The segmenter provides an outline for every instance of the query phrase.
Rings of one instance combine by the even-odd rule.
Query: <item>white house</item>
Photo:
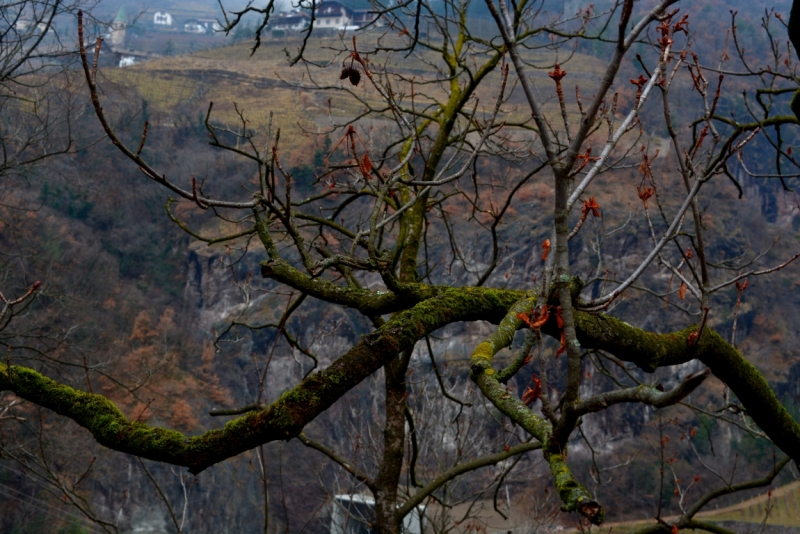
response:
[[[196,20],[207,29],[205,30],[210,30],[214,32],[220,32],[223,30],[223,26],[215,19],[206,19],[202,18]]]
[[[348,31],[360,29],[370,25],[378,27],[383,26],[382,20],[377,13],[366,10],[353,10],[334,0],[323,0],[317,7],[314,18],[314,30]],[[301,31],[307,29],[311,23],[311,16],[307,11],[293,10],[294,11],[276,13],[270,21],[270,30],[275,31]]]
[[[352,10],[334,0],[325,0],[317,7],[316,16],[315,27],[319,29],[330,29],[340,31],[345,31],[359,29],[364,27],[372,23],[376,26],[382,26],[381,21],[378,17],[378,14],[367,10]]]
[[[274,16],[270,22],[270,28],[274,31],[300,31],[304,30],[310,26],[310,15],[304,11],[292,10],[294,11],[278,13]]]
[[[168,26],[173,26],[174,22],[174,18],[171,14],[167,12],[158,11],[154,13],[153,20],[153,25]]]
[[[359,10],[353,12],[353,18],[351,24],[359,28],[363,28],[371,24],[375,27],[383,27],[383,19],[379,18],[379,14],[368,10]]]
[[[339,3],[333,0],[325,0],[317,7],[315,26],[320,29],[330,29],[339,30],[352,25],[353,15],[353,11]]]
[[[135,65],[137,63],[137,59],[135,56],[129,55],[124,55],[120,58],[118,67],[123,67]]]
[[[183,27],[183,31],[188,33],[205,34],[207,30],[205,26],[199,21],[195,19],[192,19],[185,22]]]

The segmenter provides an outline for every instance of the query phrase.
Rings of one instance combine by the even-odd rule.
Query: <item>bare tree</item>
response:
[[[18,174],[49,157],[67,152],[73,145],[75,133],[72,129],[72,124],[83,108],[71,87],[70,63],[74,61],[74,46],[59,33],[58,22],[65,28],[80,7],[90,7],[88,2],[64,2],[60,0],[24,0],[17,2],[7,1],[2,3],[0,19],[0,109],[3,119],[0,125],[0,148],[2,152],[0,163],[0,175]]]
[[[759,83],[758,110],[742,99],[743,113],[723,99],[728,57],[707,58],[695,49],[703,40],[690,38],[690,17],[677,11],[678,0],[642,2],[623,0],[554,17],[542,3],[485,1],[497,31],[486,37],[471,32],[467,4],[445,2],[443,10],[422,2],[375,7],[386,24],[371,34],[341,42],[341,69],[310,74],[315,89],[351,85],[367,111],[342,128],[313,194],[299,199],[292,173],[282,161],[279,130],[258,138],[246,125],[229,130],[206,119],[211,145],[250,160],[258,174],[247,196],[229,199],[212,196],[209,184],[165,176],[143,156],[147,125],[136,148],[127,147],[114,131],[103,108],[97,77],[98,41],[93,60],[81,46],[81,59],[94,110],[109,139],[144,175],[204,212],[221,218],[229,234],[203,236],[166,207],[174,221],[198,240],[236,245],[245,250],[257,239],[268,259],[261,261],[262,289],[285,288],[290,298],[277,324],[240,326],[274,329],[286,352],[314,356],[287,328],[288,319],[310,300],[358,311],[373,329],[336,359],[271,399],[259,389],[255,403],[226,415],[242,415],[222,427],[191,438],[177,431],[130,420],[103,395],[69,388],[28,367],[0,364],[0,388],[78,422],[102,445],[143,458],[186,467],[193,473],[269,442],[297,438],[326,455],[375,493],[377,533],[399,532],[404,515],[432,491],[401,495],[401,474],[413,475],[413,465],[402,461],[408,444],[408,370],[417,346],[430,335],[457,324],[480,334],[470,357],[471,378],[495,410],[529,435],[514,448],[541,449],[564,510],[578,513],[593,525],[603,523],[602,495],[589,490],[571,466],[568,444],[592,446],[583,426],[624,404],[657,409],[715,410],[688,401],[713,374],[729,388],[722,411],[746,417],[728,418],[786,453],[763,479],[739,484],[731,479],[689,505],[679,478],[674,478],[681,516],[669,519],[660,502],[649,532],[671,532],[684,528],[723,531],[695,515],[717,496],[770,483],[789,461],[800,459],[800,429],[763,376],[736,348],[735,314],[730,342],[718,332],[727,296],[737,295],[737,309],[746,283],[788,267],[799,255],[781,249],[731,259],[715,242],[700,200],[738,182],[734,170],[765,178],[787,178],[782,166],[795,163],[783,130],[798,122],[778,97],[798,91],[792,62],[783,48],[774,45],[768,68],[751,67],[733,29],[732,37],[747,84]],[[375,476],[333,450],[306,437],[302,430],[354,387],[383,368],[383,428]],[[567,90],[570,57],[580,43],[594,41],[604,48],[605,58],[593,78]],[[651,306],[654,297],[660,319],[636,326],[614,317],[629,305]],[[418,80],[393,69],[392,57],[413,53],[428,72]],[[609,208],[626,177],[625,194],[637,196],[642,207],[628,215]],[[692,88],[699,105],[675,111],[671,100],[680,83]],[[774,155],[775,166],[762,173],[747,165],[749,148]],[[360,124],[366,118],[386,124],[387,140],[378,146]],[[520,193],[528,183],[541,184],[546,192],[539,203],[525,202]],[[521,395],[511,380],[527,365],[536,370]],[[624,62],[636,47],[638,78],[621,79]],[[648,132],[653,120],[667,132],[663,155]],[[634,218],[635,248],[613,242]],[[510,449],[474,461],[488,464],[524,451]],[[512,212],[536,211],[523,228],[515,227]],[[313,45],[310,29],[295,60],[303,60]],[[520,347],[499,366],[501,352],[519,337]],[[607,381],[592,390],[592,371]],[[477,330],[483,322],[496,324],[488,332]]]

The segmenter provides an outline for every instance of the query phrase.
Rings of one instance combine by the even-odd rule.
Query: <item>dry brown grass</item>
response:
[[[357,88],[338,78],[346,54],[338,52],[351,45],[349,38],[323,37],[310,40],[305,57],[321,65],[305,69],[302,65],[288,68],[287,53],[295,53],[302,41],[298,38],[279,40],[266,39],[251,57],[252,43],[246,42],[179,57],[161,58],[123,69],[108,69],[104,74],[111,81],[135,89],[154,111],[168,117],[179,106],[191,109],[191,117],[206,112],[209,102],[214,102],[213,120],[240,131],[241,123],[233,104],[245,114],[248,129],[265,132],[271,112],[274,126],[281,128],[282,146],[295,148],[307,145],[307,132],[328,131],[333,120],[338,123],[365,113],[367,106],[386,109],[378,93],[364,78]],[[441,63],[435,52],[423,50],[408,56],[399,52],[387,58],[375,56],[369,58],[376,72],[389,72],[394,96],[404,105],[411,106],[412,78],[416,109],[446,101],[448,88],[446,83],[424,83],[444,76],[436,70]],[[574,128],[580,119],[574,95],[574,84],[579,83],[585,99],[590,97],[601,74],[600,65],[593,57],[575,55],[563,67],[569,72],[564,82],[569,109],[569,120]],[[526,58],[532,66],[531,74],[544,100],[543,111],[556,130],[563,128],[554,86],[546,74],[555,60],[563,59],[550,52],[528,52]],[[491,112],[499,90],[500,74],[496,70],[475,94],[477,111],[484,116]],[[521,92],[518,88],[511,95],[502,119],[511,122],[523,122],[531,118]],[[358,37],[359,49],[368,50],[381,38],[383,44],[400,45],[397,35],[364,34]]]

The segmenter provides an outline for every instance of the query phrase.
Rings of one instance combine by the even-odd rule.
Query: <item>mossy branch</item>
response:
[[[652,372],[661,367],[681,364],[696,359],[708,366],[713,374],[725,383],[734,392],[753,420],[779,448],[796,462],[800,462],[800,426],[779,400],[763,375],[732,346],[710,327],[705,327],[698,336],[699,325],[693,325],[677,332],[661,334],[647,332],[609,316],[578,312],[576,316],[576,326],[579,341],[584,348],[604,350],[624,361],[633,363],[645,371]],[[542,329],[550,335],[556,335],[553,327],[549,325]]]
[[[419,302],[435,297],[447,288],[437,286],[430,286],[423,284],[409,284],[406,291],[401,294],[391,291],[372,291],[360,288],[340,286],[323,278],[314,278],[293,267],[288,261],[282,259],[264,260],[261,265],[262,276],[272,279],[323,301],[356,309],[368,316],[375,316],[387,314],[410,308]]]
[[[502,349],[511,344],[515,333],[522,325],[522,320],[518,318],[518,314],[529,314],[536,304],[536,297],[527,296],[514,304],[494,332],[474,349],[471,360],[472,378],[486,397],[493,403],[495,407],[545,445],[544,456],[550,467],[556,488],[562,501],[562,510],[567,511],[577,511],[595,524],[602,524],[604,517],[604,510],[592,497],[589,491],[573,477],[566,460],[566,446],[552,440],[552,425],[529,409],[517,396],[507,391],[497,378],[497,374],[491,366],[493,356]]]
[[[419,303],[411,309],[398,314],[375,331],[363,337],[359,343],[325,369],[308,377],[264,409],[250,412],[226,424],[223,428],[208,431],[199,436],[189,437],[175,430],[149,426],[141,422],[128,420],[112,402],[101,395],[80,391],[50,379],[30,368],[0,364],[0,391],[12,391],[18,396],[69,418],[90,431],[98,443],[115,450],[143,458],[187,467],[194,475],[216,463],[268,442],[296,437],[303,427],[328,408],[343,395],[402,351],[412,349],[417,340],[452,322],[482,320],[498,323],[522,293],[511,291],[464,288],[444,290],[435,298]]]
[[[599,412],[614,404],[635,402],[652,406],[657,409],[676,404],[694,391],[710,375],[710,368],[703,371],[687,376],[680,384],[670,391],[663,392],[653,387],[643,384],[635,387],[604,392],[578,403],[575,407],[575,413],[580,416],[588,413]]]
[[[515,302],[498,326],[491,334],[474,349],[471,358],[471,369],[474,376],[478,376],[485,373],[492,375],[496,372],[491,366],[493,358],[500,350],[511,345],[516,332],[522,325],[522,320],[518,318],[516,314],[529,314],[536,305],[536,297],[528,294],[526,297]]]

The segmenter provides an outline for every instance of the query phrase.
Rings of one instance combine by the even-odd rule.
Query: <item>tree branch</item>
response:
[[[495,465],[500,462],[520,454],[533,450],[541,449],[542,445],[540,442],[528,442],[511,447],[506,451],[481,457],[465,463],[459,464],[442,473],[436,478],[417,492],[398,509],[398,517],[404,517],[409,513],[427,497],[437,489],[447,482],[467,472],[491,465]]]
[[[629,402],[638,402],[660,408],[676,404],[695,390],[711,373],[710,368],[688,376],[675,388],[667,392],[662,392],[653,387],[644,384],[636,387],[602,393],[578,403],[575,407],[575,411],[579,415],[601,411],[614,404]]]
[[[612,317],[584,312],[576,312],[576,325],[578,340],[583,348],[604,350],[624,361],[633,363],[646,372],[653,372],[660,367],[682,364],[697,359],[710,368],[712,373],[730,387],[755,422],[781,450],[800,463],[800,425],[792,417],[777,397],[762,374],[714,330],[706,326],[698,336],[700,325],[692,325],[677,332],[658,334],[639,329]],[[555,324],[548,323],[541,330],[554,337],[560,335]]]
[[[157,461],[188,467],[194,475],[214,464],[268,442],[291,439],[299,434],[303,427],[327,409],[343,395],[402,351],[411,349],[418,339],[452,322],[482,320],[498,323],[521,294],[511,291],[465,288],[445,290],[437,297],[420,303],[410,310],[399,313],[379,329],[363,337],[359,343],[325,369],[310,376],[262,410],[251,412],[226,424],[223,428],[208,431],[199,436],[189,437],[175,430],[149,426],[141,422],[128,420],[114,404],[102,395],[84,392],[54,381],[27,367],[0,365],[0,391],[10,390],[18,396],[69,418],[90,431],[97,442],[114,450]]]
[[[367,474],[362,471],[351,462],[331,449],[320,443],[310,439],[302,431],[296,438],[306,446],[312,448],[322,453],[346,470],[358,480],[364,484],[372,491],[376,491],[374,482]]]
[[[770,485],[784,467],[791,461],[791,457],[786,456],[774,465],[772,471],[762,478],[731,485],[727,485],[719,488],[708,493],[699,499],[684,515],[687,520],[691,520],[704,507],[711,501],[719,497],[740,491],[762,487]]]
[[[531,411],[517,396],[510,394],[497,379],[497,372],[490,366],[494,355],[512,342],[515,333],[522,325],[522,321],[517,315],[529,313],[536,304],[536,297],[527,297],[516,302],[494,332],[474,349],[471,359],[471,377],[486,397],[503,413],[546,446],[543,452],[544,456],[550,467],[553,478],[565,511],[578,511],[593,523],[598,525],[602,523],[605,513],[603,509],[593,498],[590,492],[573,477],[566,460],[566,444],[558,444],[553,438],[551,424]]]

